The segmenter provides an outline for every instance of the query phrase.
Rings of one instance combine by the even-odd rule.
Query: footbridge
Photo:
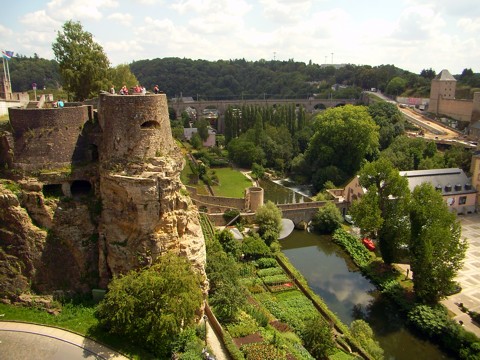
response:
[[[226,222],[223,216],[224,212],[228,210],[237,210],[241,212],[241,217],[250,222],[254,221],[256,209],[263,203],[263,192],[261,202],[251,200],[251,195],[257,196],[259,191],[246,191],[245,199],[223,197],[198,194],[195,188],[187,186],[189,193],[194,204],[198,207],[200,211],[207,214],[212,223],[218,226],[225,226]],[[277,204],[277,207],[281,210],[283,218],[292,220],[295,225],[308,224],[321,207],[325,206],[328,201],[314,201],[310,202],[283,204]],[[346,203],[337,201],[335,203],[342,213]],[[262,189],[254,187],[253,189]]]

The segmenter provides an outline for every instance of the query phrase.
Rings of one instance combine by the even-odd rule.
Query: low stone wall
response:
[[[225,210],[234,209],[242,210],[246,208],[245,199],[234,198],[215,196],[204,195],[198,194],[196,188],[189,186],[185,186],[189,192],[192,199],[197,206],[202,205],[206,206],[208,209],[212,209],[216,208]],[[214,211],[209,211],[210,212],[216,212]]]
[[[227,223],[224,218],[222,213],[208,213],[207,216],[214,226],[225,226]],[[242,213],[240,214],[241,218],[245,220],[247,224],[250,224],[255,222],[255,213]]]

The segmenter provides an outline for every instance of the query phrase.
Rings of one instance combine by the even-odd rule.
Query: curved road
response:
[[[103,345],[92,340],[71,332],[57,328],[27,323],[16,322],[0,321],[0,358],[3,360],[28,360],[32,359],[41,360],[67,360],[96,359],[126,360],[129,358]]]

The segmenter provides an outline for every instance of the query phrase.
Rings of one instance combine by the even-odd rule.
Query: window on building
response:
[[[460,196],[459,201],[459,205],[462,205],[466,203],[467,197],[465,196]]]

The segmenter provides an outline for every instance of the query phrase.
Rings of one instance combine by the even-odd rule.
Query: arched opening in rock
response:
[[[156,121],[147,121],[141,124],[141,129],[156,129],[160,127],[160,124]]]
[[[71,193],[73,197],[78,196],[85,196],[90,194],[92,190],[92,186],[90,182],[85,180],[77,180],[72,182],[70,189]]]
[[[53,197],[58,198],[64,195],[62,189],[62,185],[60,184],[44,184],[42,190],[43,194],[45,198]]]

